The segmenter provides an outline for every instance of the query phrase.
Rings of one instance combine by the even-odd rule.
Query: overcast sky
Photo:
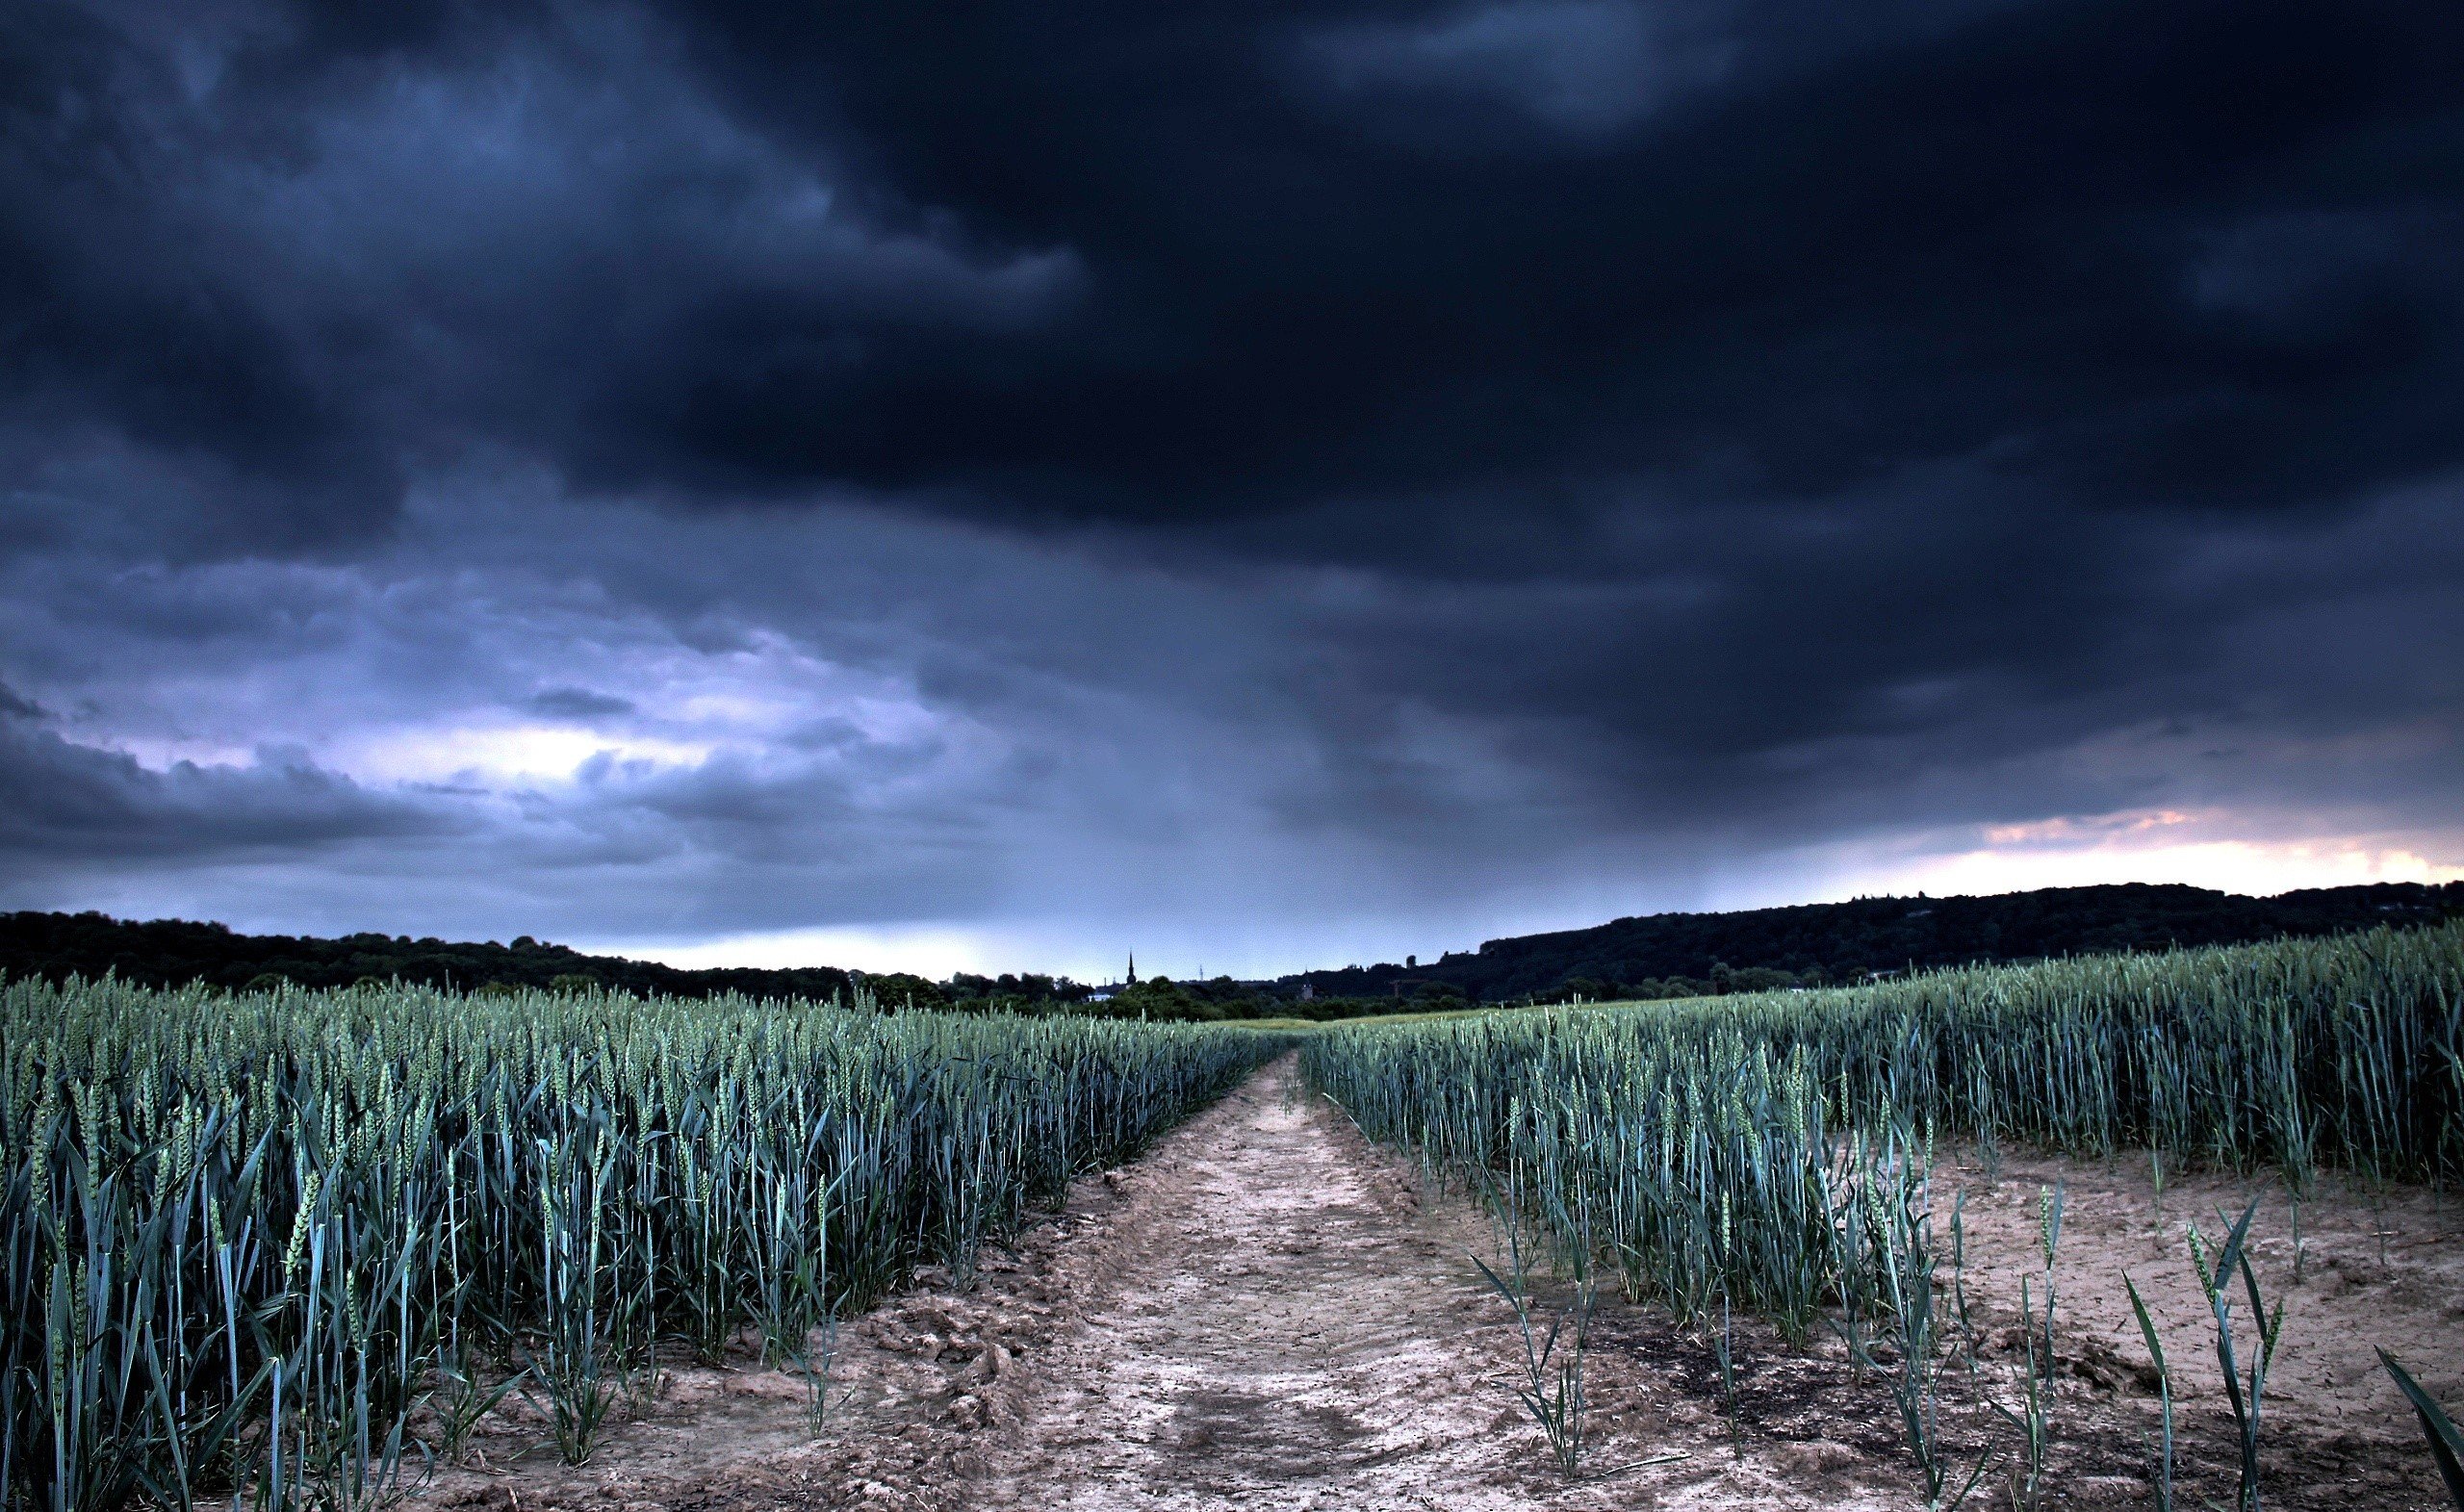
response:
[[[2250,889],[2464,874],[2464,15],[2452,5],[1835,0],[612,6],[19,2],[0,52],[0,906],[218,918],[244,929],[550,938],[692,961],[1106,971],[1131,947],[1150,970],[1253,973],[1379,959],[1654,910],[2146,878]]]

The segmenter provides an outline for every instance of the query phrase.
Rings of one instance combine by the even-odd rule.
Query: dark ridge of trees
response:
[[[2180,885],[2122,884],[1977,897],[1861,898],[1848,902],[1717,913],[1668,913],[1617,920],[1595,928],[1499,939],[1429,961],[1303,972],[1270,982],[1154,978],[1108,994],[1061,977],[960,973],[941,983],[904,973],[863,974],[832,967],[684,969],[578,951],[523,936],[505,944],[363,934],[334,938],[240,935],[218,923],[121,921],[99,913],[0,913],[0,978],[117,977],[150,986],[267,987],[282,980],[312,988],[396,981],[466,989],[614,990],[684,996],[841,997],[860,980],[885,1008],[1091,1013],[1160,1019],[1335,1018],[1490,1003],[1670,997],[1851,984],[1907,969],[2319,935],[2386,924],[2418,924],[2464,913],[2464,884],[2382,884],[2248,897]]]
[[[557,991],[607,990],[695,997],[738,993],[758,998],[845,998],[860,982],[884,1009],[946,1009],[963,1012],[1076,1012],[1136,1018],[1210,1020],[1275,1016],[1339,1017],[1393,1010],[1392,997],[1359,1002],[1322,997],[1311,1002],[1287,1001],[1270,984],[1236,982],[1228,977],[1186,984],[1156,977],[1104,997],[1064,976],[958,973],[941,983],[906,973],[862,973],[832,967],[684,969],[617,957],[590,955],[521,935],[508,944],[364,934],[334,938],[239,935],[220,923],[120,920],[101,913],[23,912],[0,913],[0,980],[116,977],[158,988],[198,984],[241,991],[287,983],[315,989],[395,982],[485,992],[527,987]]]
[[[589,955],[522,935],[508,944],[362,934],[334,938],[240,935],[219,924],[178,920],[124,921],[99,913],[0,913],[0,972],[10,978],[41,977],[58,983],[72,975],[95,978],[114,972],[122,980],[160,987],[199,984],[236,989],[282,979],[305,987],[346,987],[365,980],[476,989],[491,986],[570,990],[593,987],[699,997],[738,991],[753,996],[827,998],[847,992],[853,974],[836,968],[685,970],[647,961]],[[888,1001],[919,991],[938,1003],[943,988],[920,978],[878,975],[864,980]]]
[[[1277,986],[1308,986],[1321,995],[1385,998],[1436,986],[1482,1002],[1675,996],[1858,983],[1879,973],[2091,954],[2251,942],[2283,936],[2315,936],[2384,925],[2419,925],[2464,912],[2464,884],[2373,884],[2252,897],[2178,884],[2126,884],[2059,888],[1992,896],[1860,898],[1853,901],[1716,913],[1668,913],[1624,918],[1591,928],[1491,940],[1432,961],[1303,972]]]

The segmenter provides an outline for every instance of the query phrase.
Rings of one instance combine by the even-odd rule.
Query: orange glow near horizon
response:
[[[1925,847],[1840,848],[1840,865],[1825,868],[1828,893],[1991,894],[2049,887],[2131,883],[2183,884],[2247,895],[2270,895],[2297,889],[2380,883],[2444,883],[2464,881],[2464,842],[2452,835],[2367,833],[2260,837],[2235,833],[2232,815],[2152,809],[2093,816],[2056,816],[2034,821],[1979,827],[1964,836],[1936,834]]]

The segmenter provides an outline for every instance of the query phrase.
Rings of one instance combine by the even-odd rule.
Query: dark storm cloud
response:
[[[2464,685],[2464,20],[2437,6],[1903,0],[1854,9],[1787,0],[1350,0],[1258,7],[298,6],[20,6],[0,52],[0,728],[27,804],[0,846],[70,857],[348,857],[372,907],[424,884],[440,910],[585,909],[650,927],[1142,903],[1199,847],[1250,861],[1187,883],[1228,911],[1483,886],[1429,858],[1479,856],[1504,882],[1590,866],[1604,884],[1697,856],[2169,803],[2433,829],[2452,819]]]
[[[705,99],[654,20],[623,11],[489,19],[454,13],[346,26],[316,8],[113,15],[40,4],[25,12],[0,83],[0,261],[10,274],[12,471],[35,487],[143,495],[171,472],[178,540],[197,550],[350,550],[390,528],[411,477],[479,444],[579,466],[621,446],[637,419],[607,399],[602,374],[654,371],[686,343],[732,343],[746,364],[845,363],[905,339],[929,346],[965,328],[1014,329],[1068,291],[1069,259],[1049,249],[988,253],[929,231],[872,228],[843,204],[827,155],[786,150]],[[686,487],[743,469],[669,443],[669,465],[631,483]]]
[[[245,767],[175,762],[166,770],[151,770],[124,753],[88,748],[13,717],[0,722],[0,784],[11,796],[0,811],[0,850],[22,864],[46,868],[51,862],[183,861],[244,854],[309,855],[348,841],[409,838],[451,829],[453,817],[399,796],[370,792],[295,752],[266,751]]]
[[[1624,544],[1620,566],[1548,579],[1377,594],[1324,605],[1311,620],[1327,747],[1354,757],[1344,779],[1298,801],[1319,823],[1381,812],[1397,832],[1477,826],[1477,797],[1373,754],[1401,747],[1397,722],[1413,710],[1490,734],[1513,767],[1557,773],[1564,814],[1466,847],[1488,855],[1527,840],[1636,824],[1664,839],[1765,848],[1797,836],[2101,812],[2151,804],[2375,807],[2392,822],[2441,830],[2455,812],[2451,766],[2464,721],[2463,491],[2452,480],[2327,523],[2254,522],[2228,529],[2193,522],[1961,509],[1974,490],[1951,478],[1823,509],[1703,511]]]
[[[889,184],[992,238],[1076,248],[1093,288],[1082,319],[919,367],[891,353],[869,372],[737,360],[733,343],[684,346],[676,367],[615,380],[636,439],[778,472],[897,486],[986,478],[1053,483],[1064,507],[1153,516],[1286,504],[1328,491],[1485,487],[1480,502],[1634,472],[1712,487],[1830,492],[1940,459],[1990,455],[2001,473],[2090,489],[2108,503],[2300,502],[2453,460],[2460,388],[2453,268],[2344,257],[2329,315],[2297,337],[2201,303],[2198,270],[2243,244],[2278,290],[2298,290],[2302,248],[2268,228],[2315,215],[2405,217],[2464,190],[2455,134],[2459,25],[2425,8],[2043,5],[1944,17],[1904,12],[1861,34],[1784,7],[1596,8],[1535,5],[1292,10],[1278,16],[1114,6],[1055,27],[1010,7],[960,7],[931,27],[763,8],[702,26],[716,71],[770,118],[815,141],[855,142]],[[1622,36],[1658,29],[1685,85],[1660,106],[1586,106],[1587,130],[1564,130],[1571,84],[1545,65],[1621,15]],[[1355,76],[1364,36],[1425,65],[1420,90],[1370,90]],[[680,393],[725,395],[728,429],[702,427]]]
[[[346,23],[315,7],[235,21],[27,10],[10,58],[6,221],[24,414],[216,462],[252,529],[346,535],[389,515],[410,461],[482,438],[547,456],[586,486],[726,494],[860,485],[963,507],[1170,522],[1404,494],[1413,508],[1581,515],[1588,483],[1650,476],[1698,494],[1834,493],[1951,459],[2121,505],[2305,504],[2458,460],[2464,277],[2452,257],[2464,25],[2434,6],[1886,6],[1850,25],[1830,6],[1526,0],[1489,5],[1040,9],[966,5],[934,15],[695,6],[678,13],[416,11]]]
[[[6,286],[9,359],[0,378],[13,428],[66,439],[87,426],[167,456],[203,462],[191,506],[213,495],[274,546],[347,531],[363,504],[400,486],[382,437],[356,409],[356,395],[319,371],[318,357],[228,263],[235,250],[218,231],[219,208],[190,203],[199,167],[229,147],[186,99],[172,61],[109,20],[69,7],[38,4],[13,11],[0,76],[0,283]]]
[[[585,721],[632,713],[636,706],[632,700],[581,688],[556,687],[543,690],[531,696],[525,704],[529,710],[554,718]]]

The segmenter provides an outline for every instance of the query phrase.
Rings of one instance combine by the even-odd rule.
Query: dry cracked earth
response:
[[[411,1492],[415,1503],[454,1508],[822,1508],[1277,1509],[1910,1508],[1924,1502],[1883,1382],[1855,1369],[1836,1341],[1801,1351],[1741,1325],[1732,1418],[1708,1340],[1650,1306],[1603,1301],[1587,1367],[1592,1438],[1580,1476],[1565,1477],[1512,1396],[1523,1340],[1471,1258],[1495,1253],[1487,1218],[1360,1137],[1336,1106],[1306,1093],[1287,1058],[1165,1139],[1135,1165],[1079,1183],[1065,1210],[1036,1222],[962,1295],[933,1276],[845,1330],[835,1376],[843,1398],[816,1435],[797,1379],[760,1369],[664,1369],[583,1467],[559,1464],[534,1409],[515,1397],[485,1424],[464,1465],[437,1469]],[[2152,1301],[2181,1379],[2182,1506],[2231,1497],[2232,1438],[2180,1230],[2261,1191],[2221,1177],[2167,1184],[2161,1204],[2144,1169],[2012,1159],[1992,1173],[1949,1160],[1936,1173],[1941,1204],[1964,1189],[1978,1367],[1947,1375],[1943,1437],[1969,1461],[1993,1454],[1974,1505],[2009,1505],[2015,1439],[1991,1407],[2014,1400],[2018,1272],[2032,1262],[2040,1186],[2062,1183],[2069,1201],[2059,1263],[2061,1384],[2045,1506],[2151,1507],[2144,1437],[2157,1422],[2151,1376],[2120,1287],[2125,1268]],[[2265,1412],[2269,1507],[2425,1509],[2446,1505],[2411,1417],[2377,1368],[2373,1345],[2388,1344],[2448,1402],[2464,1399],[2464,1212],[2434,1194],[2337,1192],[2305,1201],[2299,1284],[2283,1195],[2271,1192],[2259,1217],[2261,1271],[2289,1298],[2285,1339]]]

